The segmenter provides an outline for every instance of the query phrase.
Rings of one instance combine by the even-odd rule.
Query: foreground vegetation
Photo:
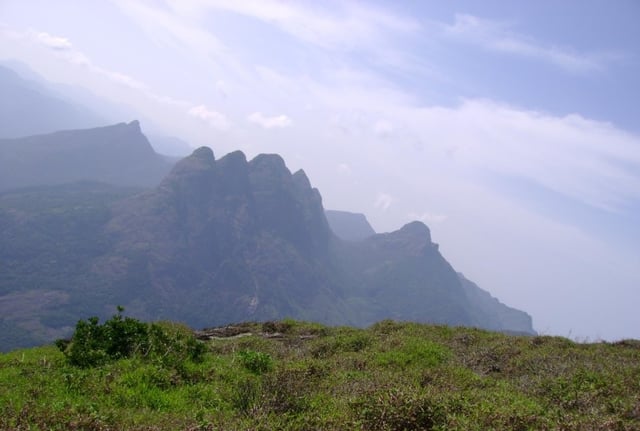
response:
[[[243,324],[199,333],[200,342],[188,328],[172,323],[145,324],[118,314],[101,325],[95,318],[79,322],[73,340],[52,346],[22,350],[0,355],[0,430],[176,430],[295,430],[299,429],[338,430],[353,429],[376,430],[640,430],[640,342],[631,340],[614,343],[578,344],[562,337],[516,337],[474,329],[383,321],[365,330],[344,327],[334,328],[293,321]]]

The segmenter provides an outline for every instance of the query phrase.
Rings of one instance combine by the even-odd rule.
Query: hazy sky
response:
[[[240,148],[250,157],[262,152],[281,153],[292,171],[303,167],[323,196],[325,207],[365,213],[377,231],[391,231],[416,218],[428,224],[445,257],[460,271],[506,303],[531,313],[538,332],[591,340],[640,337],[640,25],[640,1],[443,1],[384,2],[233,0],[101,1],[95,0],[61,1],[0,0],[0,59],[18,59],[49,80],[81,86],[136,111],[144,129],[181,137],[193,146],[209,145],[218,157]]]

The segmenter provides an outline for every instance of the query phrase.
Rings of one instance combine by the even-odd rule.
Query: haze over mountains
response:
[[[173,166],[153,150],[135,122],[0,141],[3,192],[0,197],[0,259],[5,265],[0,281],[0,308],[3,349],[47,341],[65,334],[78,317],[93,314],[108,316],[118,304],[144,319],[177,319],[198,327],[247,320],[262,320],[291,317],[335,324],[367,325],[384,318],[464,325],[533,334],[530,316],[502,304],[459,276],[440,254],[425,225],[417,221],[389,234],[364,235],[371,230],[363,216],[349,215],[356,223],[347,229],[359,237],[342,240],[333,233],[325,215],[319,190],[313,188],[303,170],[291,173],[280,156],[263,154],[249,161],[239,150],[217,159],[209,148],[200,148]],[[344,235],[339,213],[330,213],[336,230]]]
[[[92,127],[103,125],[105,120],[81,107],[60,98],[53,94],[45,87],[34,81],[23,78],[10,68],[0,65],[0,114],[0,138],[13,138],[50,132],[58,130]]]
[[[55,98],[43,88],[8,71],[2,80],[21,99],[41,107],[26,117],[16,104],[3,107],[18,126],[5,134],[36,133],[32,135],[0,139],[0,259],[4,264],[0,281],[1,349],[47,342],[66,333],[78,318],[92,314],[108,316],[116,305],[124,305],[131,313],[146,319],[177,319],[198,327],[248,320],[264,320],[288,317],[338,324],[367,325],[384,318],[476,326],[505,331],[533,333],[530,316],[500,303],[456,273],[440,254],[425,225],[417,221],[389,234],[376,234],[363,215],[338,211],[324,211],[319,191],[313,188],[303,170],[291,174],[281,156],[264,154],[249,160],[238,150],[218,159],[204,146],[178,162],[155,152],[137,121],[81,130],[48,131],[98,119],[82,114],[83,108]]]
[[[141,186],[151,186],[157,184],[163,176],[168,173],[174,161],[155,152],[146,138],[141,132],[139,123],[134,121],[130,123],[85,130],[61,131],[48,134],[11,139],[0,139],[0,191],[16,188],[39,185],[52,185],[84,180],[99,181],[118,185]]]
[[[15,138],[52,133],[57,131],[98,127],[128,121],[132,118],[140,118],[140,114],[129,106],[108,101],[94,94],[82,87],[49,82],[22,63],[13,61],[1,61],[0,66],[0,91],[3,96],[0,102],[0,138]],[[189,144],[176,137],[163,134],[160,129],[145,118],[145,130],[149,132],[153,142],[153,148],[161,154],[172,157],[188,155],[192,150]]]

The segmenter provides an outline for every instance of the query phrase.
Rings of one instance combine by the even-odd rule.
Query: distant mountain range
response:
[[[141,132],[139,123],[135,121],[130,123],[84,130],[61,131],[48,134],[10,139],[0,139],[0,191],[15,188],[40,185],[52,185],[84,180],[97,181],[118,185],[139,186],[154,186],[171,170],[174,160],[156,153],[146,138]]]
[[[507,307],[461,276],[443,259],[424,224],[415,221],[392,233],[375,234],[363,216],[324,212],[321,197],[302,170],[291,173],[280,156],[263,154],[249,161],[241,151],[217,159],[208,147],[199,148],[173,166],[152,150],[137,122],[0,141],[1,182],[0,209],[0,345],[2,349],[45,342],[66,334],[77,319],[91,315],[108,316],[120,304],[139,318],[179,320],[198,327],[250,320],[265,320],[290,317],[334,324],[366,325],[387,318],[479,327],[521,333],[533,333],[530,315]]]
[[[51,132],[56,130],[94,127],[104,124],[105,120],[95,113],[89,112],[86,108],[79,106],[61,98],[43,85],[33,80],[26,79],[10,68],[0,65],[0,128],[0,138],[13,138]]]
[[[140,118],[141,113],[128,106],[105,99],[80,86],[50,82],[21,62],[2,60],[0,66],[0,138],[18,138],[55,132],[63,130],[83,129],[121,122],[129,118]],[[183,157],[193,150],[186,142],[176,137],[166,135],[162,129],[145,118],[145,123],[153,149],[162,154]]]

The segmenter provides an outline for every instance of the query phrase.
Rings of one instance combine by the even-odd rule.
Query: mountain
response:
[[[330,226],[333,232],[340,238],[351,241],[354,240],[361,240],[373,235],[376,233],[369,223],[364,214],[333,210],[325,210],[325,215]]]
[[[296,316],[311,320],[331,321],[339,317],[340,302],[331,283],[326,263],[330,232],[322,211],[321,198],[301,170],[292,174],[278,155],[261,155],[248,162],[242,152],[231,153],[217,161],[209,148],[201,148],[178,163],[158,187],[121,203],[106,228],[107,235],[116,241],[114,252],[95,262],[101,278],[109,279],[126,294],[116,299],[138,315],[151,318],[159,317],[184,320],[195,326],[219,324],[250,319],[263,320],[284,316]],[[116,272],[111,264],[116,258],[120,263]]]
[[[0,65],[0,117],[0,138],[13,138],[45,133],[63,129],[72,129],[92,127],[101,125],[105,122],[100,116],[82,107],[57,96],[44,86],[36,81],[24,79],[10,68]]]
[[[391,312],[396,319],[405,320],[409,318],[405,313],[410,307],[402,302],[415,300],[423,296],[419,301],[424,304],[438,304],[434,309],[420,311],[444,322],[452,315],[468,315],[469,319],[465,324],[503,332],[528,334],[532,333],[532,319],[528,314],[505,305],[460,273],[456,273],[459,283],[453,279],[453,268],[437,253],[438,247],[432,243],[429,230],[422,223],[414,222],[407,225],[399,231],[388,234],[375,235],[364,214],[343,211],[325,210],[331,230],[339,237],[350,242],[366,240],[358,245],[352,244],[347,245],[352,249],[349,254],[360,258],[355,265],[361,268],[357,278],[370,299],[376,299],[382,314],[374,316],[373,321],[378,320],[380,316],[388,317]],[[437,279],[442,281],[444,288],[439,290],[440,296],[425,297],[425,295],[438,295],[438,289],[424,290],[419,284],[410,295],[405,294],[415,279],[423,283],[428,279],[431,286],[439,285]],[[407,278],[404,282],[404,296],[395,295],[396,291],[387,288],[391,280],[399,280]],[[452,292],[445,289],[455,289],[454,299],[467,297],[459,302],[450,304],[453,310],[445,310],[443,306]],[[371,249],[382,250],[384,255],[373,256]],[[429,255],[439,261],[435,264],[427,264]],[[354,262],[348,259],[343,261],[353,269]],[[390,259],[394,249],[401,252]],[[465,310],[452,311],[461,307]],[[414,266],[409,262],[414,259]],[[468,301],[472,306],[465,305]],[[375,289],[378,284],[381,288]]]
[[[111,126],[80,130],[70,130],[41,135],[10,139],[0,139],[0,191],[21,187],[59,184],[72,181],[89,180],[121,185],[150,187],[157,184],[171,169],[172,162],[154,151],[146,137],[142,133],[138,122],[134,121],[128,124],[123,123]]]
[[[302,170],[291,173],[279,155],[262,154],[249,161],[239,150],[216,160],[212,150],[203,146],[176,164],[157,186],[143,190],[89,181],[0,192],[0,260],[5,266],[0,276],[0,327],[13,329],[12,335],[27,331],[31,338],[0,340],[2,349],[48,340],[65,333],[80,316],[108,316],[119,304],[141,319],[172,319],[199,327],[251,320],[262,321],[286,317],[330,323],[364,326],[386,318],[446,324],[497,328],[533,334],[530,319],[495,320],[485,298],[472,287],[464,287],[458,274],[441,255],[426,225],[415,221],[394,232],[370,236],[360,241],[345,241],[334,235],[326,219],[321,197]],[[136,124],[112,126],[126,135],[138,136],[139,129]]]

